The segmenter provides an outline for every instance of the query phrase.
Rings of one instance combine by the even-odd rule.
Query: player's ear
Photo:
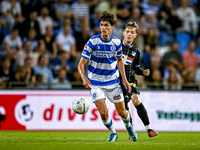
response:
[[[115,27],[115,25],[112,25],[112,29],[116,28]]]

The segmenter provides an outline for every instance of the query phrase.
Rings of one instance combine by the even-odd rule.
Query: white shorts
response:
[[[114,103],[118,103],[124,101],[124,99],[122,91],[120,86],[119,83],[116,83],[116,84],[104,86],[96,86],[92,85],[91,88],[91,94],[93,102],[93,103],[98,100],[101,99],[106,98],[106,95],[107,97],[110,101],[110,102]]]

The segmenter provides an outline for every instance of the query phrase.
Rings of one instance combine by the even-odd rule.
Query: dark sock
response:
[[[132,122],[132,117],[130,115],[130,121],[131,125],[133,125]]]
[[[145,126],[150,124],[147,112],[143,104],[142,103],[137,106],[135,106],[137,110],[138,115],[141,119],[143,123]]]

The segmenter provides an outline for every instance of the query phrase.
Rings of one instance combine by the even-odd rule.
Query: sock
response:
[[[116,131],[113,124],[112,120],[109,116],[107,120],[102,120],[105,126],[109,129],[110,133],[116,133]]]
[[[127,110],[127,112],[128,114],[126,118],[121,117],[126,127],[130,127],[131,125],[130,120],[130,116],[128,112]]]
[[[150,124],[147,112],[143,104],[142,103],[137,106],[135,106],[137,110],[138,115],[142,121],[145,126],[146,128],[146,125],[148,129],[150,126]]]
[[[149,128],[150,130],[151,128],[150,123],[149,125],[146,125],[145,128],[148,133]]]
[[[132,122],[132,117],[130,115],[130,121],[131,125],[133,125]]]

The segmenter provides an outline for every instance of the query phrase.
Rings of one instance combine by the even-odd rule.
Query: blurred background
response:
[[[141,65],[143,69],[149,68],[152,74],[148,77],[137,77],[139,81],[139,88],[147,90],[190,90],[195,91],[200,90],[200,68],[199,64],[200,54],[200,33],[199,29],[200,25],[200,2],[197,0],[110,0],[106,1],[102,0],[0,0],[0,89],[79,89],[83,88],[80,77],[77,70],[77,65],[80,58],[83,47],[89,38],[94,35],[100,33],[99,24],[99,17],[103,11],[108,10],[114,13],[119,17],[115,28],[112,33],[121,40],[122,34],[125,24],[130,21],[135,21],[139,26],[138,36],[134,43],[140,50],[141,54]]]
[[[150,77],[137,76],[141,93],[141,99],[145,105],[148,111],[152,126],[158,131],[200,131],[200,114],[199,109],[200,103],[199,99],[200,95],[200,29],[200,1],[196,0],[88,0],[0,0],[0,130],[83,130],[106,130],[102,124],[96,108],[92,102],[89,91],[84,88],[79,74],[77,70],[77,66],[83,49],[86,42],[94,35],[100,33],[100,28],[99,17],[103,11],[108,10],[114,13],[118,16],[118,20],[113,32],[115,36],[122,40],[123,36],[123,29],[126,23],[130,21],[135,21],[139,26],[138,35],[134,43],[140,50],[141,54],[140,64],[143,69],[149,68],[151,72]],[[71,108],[71,101],[78,96],[85,96],[91,103],[91,108],[87,114],[79,116],[74,113]],[[109,110],[118,130],[125,130],[115,109],[109,102],[108,104]],[[132,104],[130,108],[134,119],[134,123],[136,130],[144,130],[142,123],[139,119]]]

